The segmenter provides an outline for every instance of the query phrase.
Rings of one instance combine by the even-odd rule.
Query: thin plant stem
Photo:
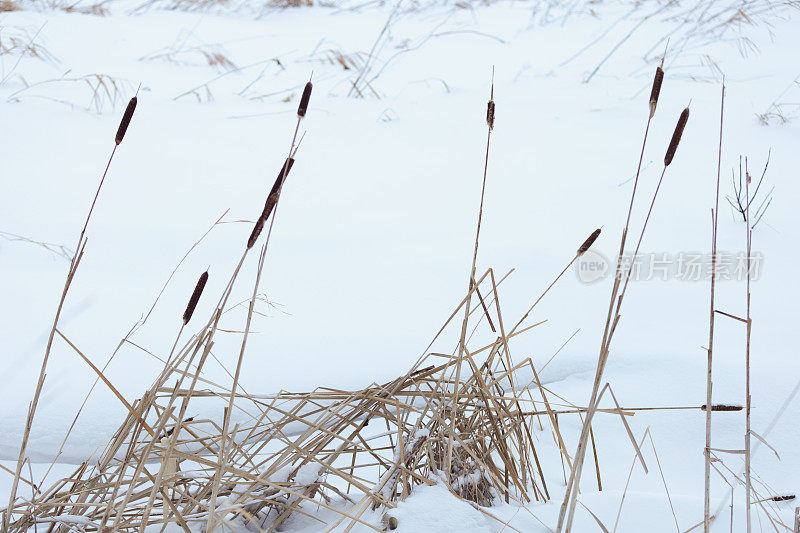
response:
[[[62,310],[70,287],[85,248],[85,233],[102,187],[119,144],[115,144],[109,157],[89,210],[84,224],[80,233],[75,253],[72,259],[49,335],[34,396],[30,404],[14,477],[9,498],[8,510],[5,514],[5,530],[9,527],[20,476],[24,462],[31,430],[46,376],[46,371],[56,331]]]
[[[746,368],[745,391],[746,401],[745,464],[746,502],[746,515],[747,533],[751,532],[752,525],[751,516],[752,485],[751,474],[751,421],[750,362],[750,346],[752,322],[751,315],[751,294],[750,290],[751,268],[751,250],[752,230],[750,226],[749,202],[746,208],[746,255],[747,274],[746,283],[746,349],[745,360]],[[746,172],[746,192],[749,199],[749,186],[750,178],[747,172],[747,160],[745,164]]]
[[[452,411],[453,415],[451,419],[452,431],[454,431],[457,418],[455,414],[458,408],[459,394],[459,386],[462,362],[464,356],[473,284],[475,277],[480,232],[484,205],[485,193],[488,170],[488,164],[492,130],[492,123],[488,127],[481,193],[474,248],[468,285],[468,290],[458,349],[458,353],[455,371],[455,378],[452,405]],[[447,452],[446,475],[449,483],[450,477],[452,460],[453,438],[448,438]],[[490,106],[493,101],[493,80],[490,92]]]
[[[715,207],[712,213],[712,242],[709,325],[709,338],[707,352],[706,420],[705,435],[704,460],[704,533],[708,533],[711,525],[710,510],[711,455],[712,405],[712,391],[713,387],[712,374],[715,310],[715,290],[719,199],[723,134],[725,85],[723,79],[721,99],[717,181],[716,181]]]

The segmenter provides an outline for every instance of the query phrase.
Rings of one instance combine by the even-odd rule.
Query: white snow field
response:
[[[642,245],[645,275],[631,283],[605,375],[622,407],[691,407],[695,409],[643,410],[627,418],[637,442],[650,433],[642,449],[649,471],[645,474],[618,416],[599,412],[593,424],[603,490],[598,490],[593,457],[587,456],[573,531],[683,532],[703,522],[705,413],[709,302],[709,279],[680,279],[680,257],[709,255],[717,168],[722,79],[726,86],[718,247],[735,258],[745,250],[746,225],[726,200],[742,156],[757,185],[769,153],[769,165],[754,208],[771,192],[772,202],[752,233],[752,250],[761,259],[751,290],[752,429],[766,441],[753,456],[753,531],[794,531],[796,499],[777,502],[769,498],[800,493],[800,384],[798,287],[800,170],[800,12],[794,3],[759,0],[632,1],[358,2],[281,7],[245,2],[109,0],[97,6],[38,1],[0,1],[0,469],[0,508],[6,505],[28,412],[71,254],[108,157],[122,112],[138,88],[138,106],[124,141],[116,152],[87,231],[88,243],[58,326],[96,366],[103,366],[135,323],[147,319],[115,354],[104,375],[131,402],[150,386],[175,338],[188,297],[199,274],[209,268],[209,282],[196,314],[210,316],[287,153],[300,91],[313,72],[314,90],[292,174],[284,187],[268,250],[240,383],[248,392],[305,391],[321,385],[353,390],[405,374],[466,292],[486,146],[486,107],[494,69],[495,124],[490,153],[477,271],[512,272],[499,288],[504,316],[514,324],[570,260],[595,227],[603,230],[592,250],[611,259],[618,249],[646,123],[652,75],[666,48],[664,84],[649,134],[631,225],[638,236],[678,117],[688,103],[692,112],[674,161],[667,170]],[[513,340],[514,358],[531,357],[549,391],[580,407],[588,402],[613,280],[610,273],[586,283],[573,265],[537,306],[526,323],[546,322]],[[534,434],[552,499],[521,507],[498,500],[489,510],[502,524],[450,494],[444,485],[420,486],[393,511],[401,532],[554,531],[565,487],[563,463],[547,426]],[[40,484],[97,375],[57,336],[27,450],[34,481]],[[95,387],[44,486],[70,474],[107,442],[127,413],[122,403],[102,382]],[[745,404],[745,326],[718,313],[715,326],[714,403]],[[712,478],[713,531],[746,531],[742,454],[721,454]],[[257,264],[251,256],[232,295],[235,305],[223,317],[207,379],[230,383]],[[742,411],[714,414],[713,447],[742,449],[746,419]],[[718,282],[716,309],[744,317],[747,287],[741,278]],[[287,531],[322,531],[335,512],[306,507],[316,519],[298,515],[281,527]],[[558,419],[572,454],[582,423],[575,414]],[[451,354],[459,339],[459,326],[450,326],[432,350]],[[476,347],[492,343],[496,335],[483,323],[470,343]],[[75,516],[72,531],[93,529]],[[379,528],[379,512],[363,518]],[[20,485],[19,496],[30,498],[30,486]],[[221,419],[217,411],[191,414]]]

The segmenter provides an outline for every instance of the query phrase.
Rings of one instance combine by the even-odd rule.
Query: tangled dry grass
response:
[[[570,531],[585,456],[591,448],[598,485],[602,481],[591,423],[597,412],[620,417],[620,431],[630,443],[643,467],[647,469],[641,449],[626,420],[636,411],[619,406],[603,376],[631,272],[617,267],[592,396],[586,407],[556,396],[541,383],[533,360],[512,358],[512,340],[542,324],[527,322],[531,312],[576,260],[590,248],[601,232],[596,229],[568,258],[567,264],[518,321],[506,322],[498,289],[503,281],[491,268],[478,275],[476,261],[487,176],[485,169],[472,266],[464,295],[425,351],[402,377],[356,390],[321,387],[306,393],[251,394],[238,384],[264,262],[280,198],[298,149],[297,136],[311,96],[310,81],[302,91],[293,138],[285,161],[215,309],[187,341],[180,342],[209,276],[204,273],[190,300],[171,352],[160,357],[165,365],[150,388],[130,403],[59,326],[59,314],[86,248],[85,231],[92,213],[91,208],[74,251],[29,414],[9,504],[3,512],[4,530],[20,532],[46,525],[50,531],[143,531],[146,527],[173,524],[185,531],[244,526],[271,533],[298,515],[320,522],[325,531],[359,525],[378,531],[398,527],[391,511],[421,485],[443,484],[453,495],[511,530],[517,530],[490,511],[498,501],[513,502],[532,515],[526,504],[558,497],[547,483],[546,471],[555,467],[541,458],[535,431],[551,436],[560,458],[567,487],[557,530]],[[46,374],[47,360],[55,338],[67,344],[126,407],[127,414],[99,456],[47,487],[23,477],[27,442]],[[203,372],[242,266],[255,253],[259,259],[238,359],[230,384],[212,382]],[[681,113],[664,158],[664,166],[633,254],[637,253],[667,169],[676,154],[689,114],[688,108]],[[452,354],[428,351],[441,333],[463,314],[460,339]],[[575,453],[570,453],[558,417],[579,415],[583,424]],[[648,103],[649,115],[641,150],[644,154],[650,123],[655,114],[664,72],[659,66]],[[346,70],[361,66],[360,79],[369,81],[367,65],[333,53],[326,59]],[[124,115],[106,171],[131,122],[137,104],[134,97]],[[470,346],[471,335],[480,324],[490,328],[496,340],[484,346]],[[94,90],[115,103],[124,90],[97,78]],[[487,163],[496,110],[492,93],[487,108]],[[192,417],[199,404],[222,412],[221,419]],[[607,390],[615,403],[614,409],[600,409],[599,402]],[[740,406],[713,406],[705,412],[739,412]],[[210,65],[226,70],[226,61],[205,55]],[[619,252],[621,259],[630,225],[630,209]],[[19,483],[30,485],[30,498],[17,491]],[[98,198],[106,176],[104,172],[94,200]],[[255,245],[266,229],[260,253]],[[534,378],[520,381],[522,371]],[[704,449],[710,465],[712,448]]]

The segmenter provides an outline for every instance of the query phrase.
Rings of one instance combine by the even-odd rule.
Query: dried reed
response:
[[[642,152],[630,204],[626,225],[623,230],[617,264],[617,270],[609,304],[608,312],[601,344],[592,392],[589,403],[589,409],[584,420],[564,499],[560,509],[556,532],[571,531],[575,511],[577,507],[577,498],[583,465],[593,417],[599,401],[599,392],[606,363],[610,353],[611,342],[619,320],[621,308],[634,265],[630,266],[624,276],[620,269],[634,198],[650,121],[649,117],[643,143]],[[636,258],[649,221],[667,168],[673,159],[689,116],[688,106],[681,114],[666,153],[664,166],[654,193],[633,254]]]
[[[70,287],[84,252],[86,244],[85,234],[100,192],[117,149],[131,121],[136,105],[136,97],[134,96],[126,109],[115,136],[115,143],[95,194],[79,237],[77,245],[69,268],[46,346],[38,380],[29,408],[17,463],[11,488],[7,510],[4,516],[4,531],[8,528],[12,518],[13,509],[22,469],[25,459],[27,446],[35,415],[46,376],[46,370],[62,310]]]
[[[720,107],[720,124],[718,154],[718,165],[716,183],[715,206],[712,212],[712,228],[710,298],[709,325],[709,338],[707,350],[706,395],[706,403],[703,407],[706,413],[704,460],[704,533],[709,533],[711,525],[710,500],[711,468],[711,449],[712,411],[742,410],[740,406],[713,405],[712,401],[713,383],[712,379],[715,312],[715,293],[717,246],[718,215],[719,207],[719,188],[720,182],[723,133],[725,86],[723,80]],[[712,406],[710,410],[705,410],[708,405]]]

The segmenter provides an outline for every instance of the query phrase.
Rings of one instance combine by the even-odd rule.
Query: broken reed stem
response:
[[[46,370],[61,312],[69,289],[85,247],[85,233],[89,223],[100,192],[118,147],[122,141],[130,123],[136,107],[137,99],[135,95],[130,101],[128,105],[115,135],[115,143],[104,170],[80,234],[74,255],[73,255],[48,339],[33,399],[31,401],[21,444],[20,451],[9,497],[9,504],[4,517],[4,529],[7,529],[11,521],[11,516],[24,460],[30,433],[46,375]]]
[[[712,246],[710,294],[709,337],[707,352],[707,375],[706,406],[710,405],[712,409],[705,409],[706,415],[704,458],[704,533],[709,533],[711,524],[710,503],[711,461],[711,446],[712,412],[719,406],[714,406],[712,402],[712,369],[715,313],[715,289],[718,219],[719,201],[719,191],[721,171],[721,161],[723,137],[723,128],[725,85],[723,79],[721,98],[719,143],[718,152],[718,166],[716,184],[715,207],[712,213]]]
[[[458,353],[455,371],[455,378],[452,402],[453,415],[451,419],[451,434],[448,439],[446,458],[446,472],[448,484],[450,481],[453,445],[452,435],[456,430],[456,413],[458,405],[461,368],[464,355],[472,292],[475,276],[480,233],[483,211],[488,170],[488,163],[490,147],[495,115],[495,106],[493,98],[493,77],[490,92],[490,98],[487,105],[487,136],[481,193],[473,255],[468,284],[468,289],[458,348]]]

